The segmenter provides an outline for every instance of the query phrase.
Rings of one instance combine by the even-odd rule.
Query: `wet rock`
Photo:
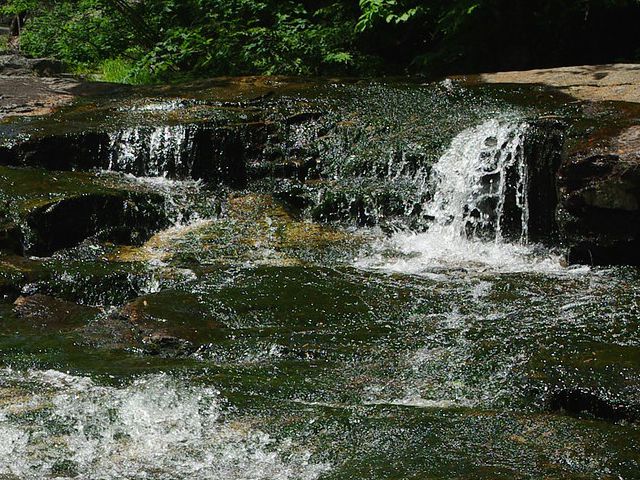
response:
[[[13,310],[17,317],[27,322],[36,327],[49,330],[68,330],[76,327],[86,322],[86,320],[96,315],[100,311],[97,308],[84,306],[45,295],[36,294],[29,296],[20,296],[15,301]]]
[[[413,203],[410,196],[414,193],[409,189],[402,191],[402,185],[395,185],[380,181],[375,182],[359,182],[329,183],[324,185],[316,184],[318,192],[318,198],[310,209],[310,214],[314,220],[322,222],[346,222],[351,221],[360,226],[384,225],[387,221],[401,220],[407,217],[420,214],[421,198],[416,198]]]
[[[22,248],[23,236],[20,227],[13,221],[5,217],[6,218],[0,220],[0,249],[15,252],[21,252]],[[4,208],[0,207],[0,210],[4,209],[6,211],[9,205],[5,205]]]
[[[633,204],[633,178],[626,179],[622,193],[614,180],[608,188],[604,177],[621,178],[622,172],[599,173],[601,186],[590,192],[579,182],[596,171],[590,169],[612,157],[628,156],[637,136],[633,130],[588,134],[581,154],[571,147],[558,182],[561,207],[557,216],[552,215],[557,199],[554,175],[559,165],[566,124],[582,133],[597,127],[601,119],[611,117],[607,110],[622,111],[629,107],[568,106],[567,97],[542,87],[482,88],[468,84],[462,99],[457,87],[444,98],[437,85],[383,84],[354,85],[347,82],[278,82],[264,86],[265,79],[219,80],[157,90],[158,97],[120,97],[117,104],[95,97],[89,102],[80,102],[47,120],[0,125],[5,140],[0,148],[0,163],[60,170],[110,169],[132,174],[200,179],[213,189],[222,185],[233,188],[253,188],[257,182],[289,183],[306,189],[305,195],[281,195],[281,199],[299,210],[306,209],[314,220],[362,225],[380,225],[391,230],[399,224],[424,231],[430,222],[421,207],[430,197],[428,181],[430,167],[464,125],[474,125],[509,102],[526,107],[533,119],[521,152],[529,161],[529,237],[536,241],[548,241],[560,228],[564,241],[572,251],[570,258],[612,257],[612,250],[633,251],[635,235],[613,235],[602,243],[597,237],[606,234],[608,213],[622,211],[607,199],[612,196],[626,208]],[[502,224],[508,238],[520,239],[520,213],[511,184]],[[603,148],[590,140],[597,135],[619,138]],[[15,230],[7,229],[7,243],[15,242]],[[486,138],[487,148],[498,146],[497,138]],[[558,121],[554,111],[561,109],[566,122]],[[628,215],[622,215],[619,223],[632,223]],[[580,125],[584,117],[591,120],[587,129]],[[591,211],[580,212],[581,205],[591,205]],[[629,110],[624,116],[637,118],[637,113]],[[536,120],[539,110],[550,114]]]
[[[597,130],[588,137],[570,154],[560,170],[558,179],[560,200],[557,216],[562,240],[568,247],[568,259],[570,263],[605,264],[640,264],[640,126],[630,126],[613,136]]]
[[[163,195],[154,192],[136,191],[124,186],[120,188],[108,185],[95,175],[72,173],[51,173],[39,170],[6,168],[0,169],[0,225],[5,226],[0,232],[0,237],[4,238],[4,248],[21,246],[19,253],[40,256],[48,256],[58,250],[76,245],[87,237],[97,236],[105,240],[126,243],[142,243],[156,231],[170,225],[164,206],[165,199]]]
[[[299,264],[307,259],[323,256],[331,258],[352,248],[354,252],[361,245],[362,237],[357,233],[349,233],[333,227],[312,222],[298,215],[299,211],[278,200],[272,195],[261,193],[237,193],[230,194],[219,217],[184,228],[163,232],[153,237],[141,247],[123,251],[124,258],[148,258],[149,252],[155,252],[162,261],[189,268],[200,265],[215,265],[242,262],[257,264],[291,265]]]
[[[259,156],[265,140],[265,133],[263,124],[247,124],[225,127],[199,129],[194,136],[194,160],[192,178],[201,179],[208,182],[220,182],[238,188],[243,188],[247,182],[247,165],[253,155]]]
[[[0,165],[25,166],[67,171],[86,171],[101,169],[132,174],[138,176],[164,176],[169,178],[202,180],[214,184],[220,183],[242,189],[248,181],[248,165],[259,165],[264,159],[263,153],[271,125],[264,122],[235,122],[229,118],[229,124],[214,122],[204,122],[157,126],[139,126],[109,133],[90,131],[69,132],[41,134],[0,146]]]
[[[47,275],[43,268],[41,263],[33,260],[3,252],[0,255],[0,295],[3,299],[12,301],[18,297],[23,291],[24,287],[28,284],[46,276]]]
[[[290,125],[298,124],[302,124],[313,121],[319,120],[325,114],[322,112],[299,112],[301,113],[294,114],[286,118],[286,123]]]
[[[633,422],[640,419],[640,409],[625,405],[616,403],[601,396],[594,392],[581,389],[561,389],[552,392],[547,399],[548,410],[564,412],[574,415],[588,415],[597,418],[615,422],[625,420]]]

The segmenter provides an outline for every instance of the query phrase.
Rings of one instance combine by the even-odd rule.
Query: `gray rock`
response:
[[[31,59],[15,54],[0,55],[0,75],[13,76],[53,76],[64,72],[64,64],[58,60],[46,58],[36,59]]]

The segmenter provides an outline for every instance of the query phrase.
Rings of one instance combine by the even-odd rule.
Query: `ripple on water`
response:
[[[0,388],[16,389],[12,402],[0,403],[0,476],[9,475],[24,479],[46,478],[139,479],[315,479],[328,469],[328,465],[313,462],[309,451],[299,448],[287,441],[277,442],[268,435],[241,422],[227,419],[218,390],[181,381],[165,374],[141,377],[126,386],[118,387],[98,385],[88,378],[69,375],[54,370],[21,372],[5,369],[0,372]]]

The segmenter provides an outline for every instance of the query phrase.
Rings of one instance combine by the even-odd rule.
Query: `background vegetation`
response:
[[[640,36],[636,33],[640,20],[640,0],[301,0],[0,0],[2,12],[8,15],[26,14],[20,37],[20,50],[29,57],[51,56],[65,61],[71,69],[81,72],[98,72],[105,80],[145,83],[199,76],[257,74],[314,75],[371,75],[417,73],[429,76],[456,73],[640,60]]]

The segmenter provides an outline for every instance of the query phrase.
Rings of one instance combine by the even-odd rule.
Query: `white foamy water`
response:
[[[227,419],[220,395],[214,388],[190,384],[163,374],[143,377],[124,387],[101,386],[87,378],[69,375],[54,370],[21,372],[5,369],[0,371],[0,477],[24,479],[70,478],[103,479],[243,479],[314,480],[328,469],[328,465],[311,462],[311,453],[286,441],[278,443],[266,434],[247,424]]]
[[[433,167],[430,180],[425,186],[434,192],[433,198],[423,206],[425,213],[434,219],[426,233],[399,232],[374,244],[373,251],[356,260],[356,267],[412,274],[433,274],[438,271],[455,269],[490,270],[509,272],[535,271],[553,273],[568,272],[561,264],[561,257],[553,254],[541,247],[527,244],[529,210],[527,186],[528,180],[528,167],[523,155],[523,145],[527,124],[492,119],[478,126],[465,130],[454,138],[450,146]],[[511,243],[505,241],[508,199],[514,203],[519,215],[517,229],[521,240]]]
[[[191,154],[193,147],[192,136],[186,126],[182,125],[146,127],[130,128],[108,134],[110,138],[109,150],[110,154],[108,170],[120,171],[143,176],[166,176],[170,171],[183,170],[190,170]]]
[[[379,241],[373,246],[374,253],[358,258],[354,264],[359,268],[417,275],[423,274],[439,276],[439,272],[450,270],[496,271],[505,273],[526,272],[552,273],[556,274],[587,271],[588,267],[565,268],[559,255],[552,254],[542,247],[519,244],[506,243],[499,241],[486,241],[471,239],[449,232],[436,231],[432,229],[425,233],[400,232]]]

